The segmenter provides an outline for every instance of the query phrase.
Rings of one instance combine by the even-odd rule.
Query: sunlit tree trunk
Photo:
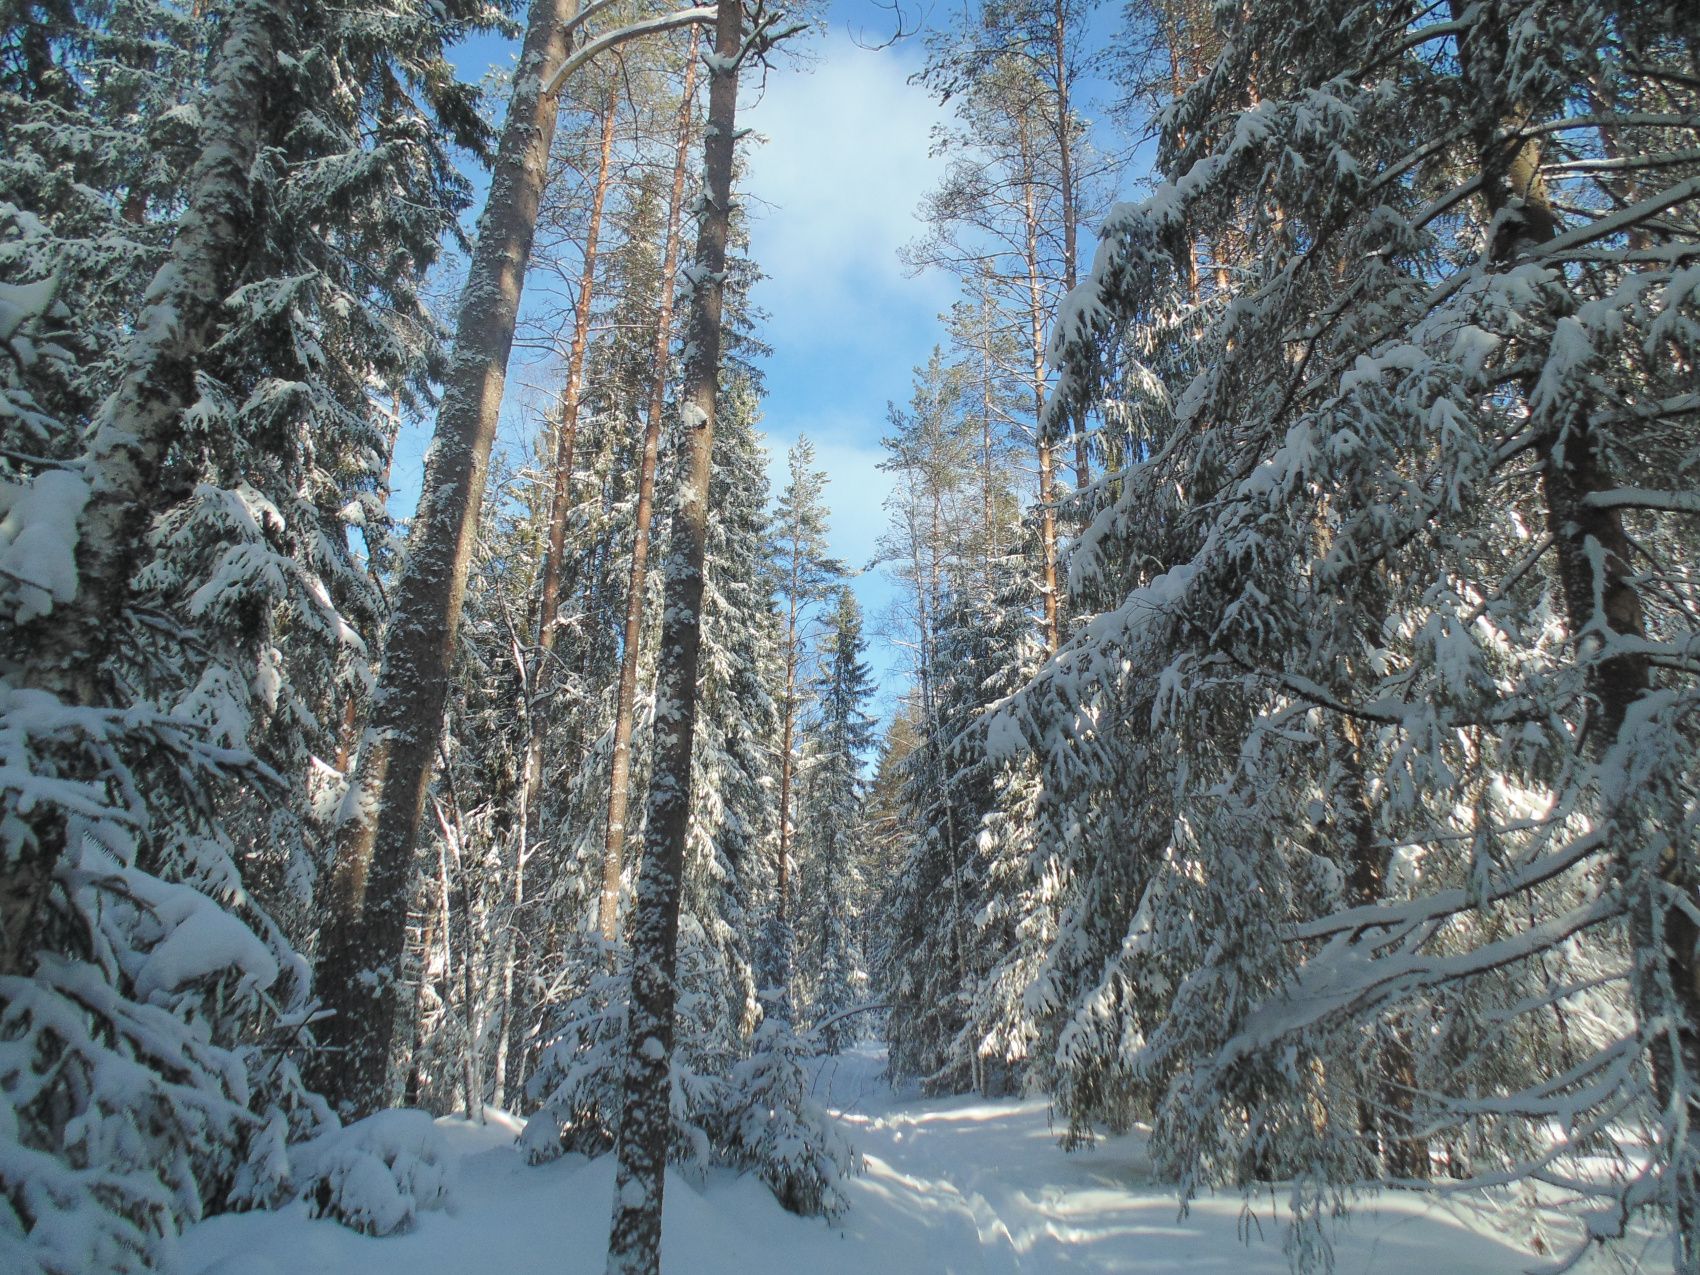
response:
[[[396,584],[392,625],[387,638],[369,728],[355,776],[355,808],[342,829],[327,891],[315,982],[330,1017],[317,1026],[321,1047],[310,1069],[312,1081],[347,1115],[365,1114],[385,1105],[391,1093],[388,1072],[397,1020],[397,996],[417,842],[447,693],[448,679],[517,314],[556,125],[556,97],[544,92],[544,77],[565,61],[577,0],[534,0],[457,321],[455,342],[404,570]]]
[[[1077,284],[1077,203],[1073,159],[1073,126],[1070,97],[1070,73],[1067,60],[1068,32],[1065,0],[1053,0],[1053,70],[1056,90],[1055,99],[1060,204],[1063,238],[1063,288],[1065,295]],[[1090,484],[1090,450],[1083,412],[1076,412],[1074,422],[1075,471],[1078,488],[1083,492]]]
[[[1023,182],[1026,260],[1029,301],[1029,333],[1031,345],[1031,384],[1034,401],[1035,443],[1037,454],[1041,535],[1044,639],[1047,653],[1055,652],[1060,644],[1060,634],[1054,466],[1052,443],[1044,423],[1045,382],[1044,299],[1039,273],[1037,208],[1030,156],[1022,156],[1027,179]]]
[[[601,224],[610,180],[619,80],[611,77],[603,113],[597,172],[586,229],[565,379],[559,400],[552,500],[542,572],[537,644],[531,664],[531,694],[528,710],[529,732],[522,783],[522,803],[529,821],[528,840],[534,840],[535,796],[541,773],[549,714],[542,709],[542,689],[547,682],[560,627],[560,590],[566,551],[566,532],[572,506],[572,484],[583,373],[595,286]]]

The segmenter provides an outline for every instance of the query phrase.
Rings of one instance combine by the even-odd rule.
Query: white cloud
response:
[[[777,70],[743,121],[768,141],[751,152],[748,180],[753,217],[752,254],[769,277],[756,299],[773,314],[772,331],[784,340],[807,345],[878,343],[890,307],[932,315],[948,305],[954,290],[948,280],[935,274],[912,280],[905,277],[896,252],[922,231],[914,213],[923,195],[936,183],[942,164],[929,154],[932,127],[946,117],[925,89],[906,83],[911,69],[893,49],[873,51],[859,47],[846,35],[836,31],[821,41],[813,71]]]
[[[955,283],[937,272],[909,279],[898,260],[898,249],[923,233],[914,211],[942,173],[943,163],[929,154],[932,128],[947,116],[924,90],[907,84],[915,47],[869,51],[836,31],[817,45],[814,70],[776,69],[761,100],[740,113],[740,122],[770,140],[751,151],[746,183],[753,220],[751,255],[767,276],[754,300],[771,314],[762,334],[774,348],[766,367],[765,436],[770,450],[769,475],[776,497],[786,481],[785,451],[800,433],[812,440],[818,468],[826,473],[831,551],[855,571],[867,567],[887,526],[891,476],[880,469],[887,400],[908,400],[912,368],[940,337],[935,317],[955,299]],[[880,637],[880,620],[897,593],[888,572],[875,568],[850,582],[867,614],[870,662],[881,686],[880,709],[888,712],[908,679],[908,654]]]

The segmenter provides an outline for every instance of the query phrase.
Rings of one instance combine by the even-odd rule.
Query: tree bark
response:
[[[691,282],[691,313],[682,398],[685,433],[683,484],[663,570],[666,587],[655,714],[655,773],[650,786],[645,853],[632,924],[632,979],[623,1110],[617,1148],[618,1161],[607,1269],[610,1275],[659,1275],[665,1165],[670,1139],[670,1074],[674,1039],[675,975],[684,857],[689,818],[711,462],[722,335],[722,309],[730,222],[738,73],[743,36],[741,0],[720,0],[710,72],[703,209]]]
[[[594,292],[601,223],[609,184],[619,80],[611,77],[603,116],[597,175],[587,224],[566,376],[560,399],[551,509],[543,567],[536,650],[532,663],[532,692],[528,704],[528,740],[522,782],[528,820],[534,817],[537,804],[533,798],[541,776],[548,714],[540,710],[541,688],[547,677],[559,631],[560,590],[566,549],[566,532],[572,505],[572,482],[583,371]]]
[[[611,951],[619,938],[619,909],[630,785],[631,749],[655,480],[668,374],[680,233],[695,86],[696,63],[694,53],[686,63],[678,121],[678,131],[652,355],[654,370],[640,471],[615,720],[599,922],[601,937]]]
[[[1588,755],[1600,760],[1616,742],[1631,710],[1653,687],[1651,662],[1634,644],[1645,636],[1646,619],[1634,572],[1635,549],[1618,508],[1596,506],[1589,498],[1618,487],[1586,410],[1544,420],[1533,408],[1538,371],[1521,377],[1519,389],[1531,408],[1543,500],[1572,642],[1585,668],[1589,704],[1580,742]],[[1700,1106],[1693,1077],[1700,1073],[1700,983],[1694,957],[1700,938],[1691,910],[1697,884],[1689,858],[1668,842],[1655,862],[1646,863],[1634,848],[1616,848],[1613,870],[1626,895],[1632,960],[1631,987],[1662,1121],[1661,1155],[1687,1164],[1689,1176],[1671,1187],[1676,1270],[1686,1275],[1700,1274],[1700,1185],[1692,1168],[1700,1158]],[[1493,6],[1478,12],[1455,0],[1449,8],[1455,21],[1473,15],[1473,26],[1459,38],[1459,65],[1478,93],[1481,111],[1474,137],[1480,189],[1495,235],[1487,250],[1490,264],[1503,268],[1560,233],[1561,219],[1542,172],[1539,138],[1519,135],[1517,104],[1507,100],[1504,70],[1511,39],[1505,14]],[[1632,808],[1608,812],[1632,842],[1637,815]]]
[[[1067,46],[1066,0],[1053,0],[1053,46],[1056,89],[1056,119],[1063,242],[1063,287],[1066,295],[1077,284],[1077,206],[1072,151],[1072,126]],[[1090,454],[1083,409],[1072,410],[1074,432],[1075,466],[1078,489],[1084,493],[1090,482]],[[1083,503],[1081,517],[1087,517]]]
[[[1023,184],[1026,239],[1026,258],[1029,292],[1029,330],[1032,357],[1031,382],[1034,399],[1035,443],[1037,452],[1041,532],[1044,632],[1046,654],[1055,653],[1060,645],[1054,462],[1051,440],[1044,423],[1045,392],[1043,302],[1039,278],[1037,206],[1029,156],[1024,153],[1025,179]]]
[[[776,917],[782,931],[788,920],[790,843],[792,831],[790,816],[795,767],[794,750],[797,707],[796,681],[801,638],[799,632],[800,547],[794,538],[792,558],[785,646],[785,684],[781,710],[781,765],[779,811],[779,837],[777,854]],[[787,988],[792,972],[789,966],[784,972]]]
[[[102,704],[101,670],[113,648],[114,620],[124,604],[154,517],[187,495],[188,476],[173,474],[170,460],[183,413],[196,399],[195,368],[217,333],[219,316],[249,230],[251,207],[250,175],[258,152],[275,58],[277,8],[260,0],[236,4],[211,71],[211,85],[201,108],[201,150],[189,177],[187,206],[178,222],[170,252],[153,277],[125,350],[123,372],[96,419],[85,456],[89,493],[78,520],[77,593],[31,625],[21,681],[73,705]],[[0,887],[0,975],[28,974],[40,933],[40,916],[66,836],[62,820],[39,821],[35,847],[12,862]]]
[[[345,1115],[360,1116],[386,1105],[406,921],[415,872],[414,858],[447,692],[449,673],[512,340],[556,123],[556,98],[543,92],[543,77],[566,58],[576,0],[534,0],[485,208],[458,316],[457,333],[406,562],[396,588],[394,617],[385,646],[368,734],[357,766],[354,814],[343,826],[328,889],[316,974],[321,998],[333,1015],[319,1025],[320,1048],[310,1068],[310,1079]]]
[[[982,554],[982,585],[987,605],[991,605],[995,596],[993,563],[1000,555],[999,536],[995,518],[994,487],[995,478],[993,437],[994,397],[992,370],[991,337],[987,312],[983,303],[981,307],[983,345],[980,352],[981,430],[981,508],[983,527]]]

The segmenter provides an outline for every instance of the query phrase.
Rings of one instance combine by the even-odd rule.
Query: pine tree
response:
[[[539,0],[532,9],[495,160],[495,174],[475,242],[455,327],[455,348],[443,374],[444,393],[407,560],[395,590],[394,618],[386,634],[372,721],[360,759],[349,817],[341,826],[332,881],[333,907],[322,938],[317,969],[321,993],[336,1013],[324,1026],[328,1041],[338,1052],[337,1066],[324,1065],[317,1079],[346,1111],[371,1111],[388,1100],[412,870],[443,720],[450,670],[508,362],[556,124],[557,96],[564,81],[597,53],[640,36],[704,21],[704,10],[693,9],[616,28],[568,56],[577,29],[602,10]]]
[[[681,901],[689,828],[714,431],[721,367],[723,298],[730,230],[737,90],[744,41],[742,5],[724,0],[718,6],[704,145],[704,207],[692,272],[691,307],[680,412],[686,440],[679,461],[679,510],[673,521],[663,573],[666,595],[660,641],[653,771],[648,804],[645,853],[631,928],[632,974],[615,1197],[607,1264],[611,1275],[643,1275],[659,1268],[663,1194],[670,1128],[670,1069],[674,1044]]]
[[[1062,295],[1076,280],[1076,233],[1082,190],[1074,162],[1079,129],[1069,104],[1070,85],[1078,71],[1069,52],[1068,32],[1077,15],[1063,2],[1053,6],[987,5],[965,16],[962,26],[936,35],[923,78],[944,101],[954,101],[959,126],[940,139],[955,156],[921,210],[929,233],[904,250],[912,269],[943,268],[963,279],[980,309],[974,341],[983,365],[998,348],[1025,400],[1018,427],[1034,448],[1041,570],[1039,580],[1047,646],[1056,649],[1063,629],[1059,511],[1064,501],[1056,472],[1059,419],[1043,412],[1048,386],[1047,323]],[[1089,440],[1079,413],[1067,424],[1076,441],[1077,504],[1090,487]],[[982,366],[980,394],[987,398],[986,372]]]
[[[671,366],[670,356],[687,161],[694,128],[695,59],[687,59],[680,98],[661,267],[657,284],[649,391],[637,490],[622,647],[622,660],[616,706],[604,850],[601,927],[605,941],[612,939],[625,858],[626,833],[632,783],[631,740],[635,722],[638,667],[649,580],[648,563],[660,442]]]
[[[1078,229],[1090,202],[1086,169],[1097,164],[1086,152],[1085,127],[1072,106],[1077,84],[1093,72],[1096,58],[1083,56],[1082,30],[1092,18],[1091,0],[994,0],[967,8],[956,26],[932,32],[928,62],[920,77],[943,101],[960,100],[959,115],[982,162],[975,195],[962,184],[969,165],[960,165],[944,187],[979,204],[974,207],[940,201],[931,210],[936,219],[965,222],[993,244],[992,257],[982,257],[973,279],[984,299],[998,288],[998,267],[988,264],[1012,244],[1007,224],[1012,210],[996,190],[998,182],[1020,187],[1025,237],[1028,337],[1035,360],[1043,353],[1043,335],[1034,320],[1049,316],[1055,299],[1075,288],[1079,274]],[[1072,422],[1075,477],[1082,498],[1091,484],[1091,441],[1083,419]],[[933,244],[943,247],[954,235],[942,224],[935,226]],[[1020,138],[1013,165],[1007,136],[1011,119]],[[1045,481],[1049,449],[1040,438],[1041,483]]]
[[[761,984],[788,997],[795,961],[795,917],[792,899],[795,822],[792,816],[796,793],[798,727],[807,703],[806,652],[819,606],[845,568],[827,553],[828,514],[824,503],[825,474],[813,468],[814,450],[807,438],[799,437],[787,454],[788,481],[774,511],[772,548],[773,588],[779,599],[784,627],[780,638],[784,680],[780,706],[780,743],[779,826],[774,907],[762,945]]]

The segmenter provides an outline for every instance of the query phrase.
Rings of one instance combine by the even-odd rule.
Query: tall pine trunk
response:
[[[675,976],[686,837],[688,830],[712,451],[722,335],[722,311],[730,221],[738,75],[743,36],[742,0],[719,0],[704,149],[705,190],[691,289],[691,309],[681,405],[684,427],[683,485],[664,563],[665,599],[655,711],[654,773],[650,787],[645,850],[631,929],[632,971],[626,1066],[607,1272],[611,1275],[659,1275],[665,1165],[670,1141],[670,1077],[674,1038]]]
[[[454,647],[525,274],[556,125],[556,95],[544,93],[544,77],[565,61],[577,0],[534,0],[457,321],[455,342],[404,569],[396,585],[393,621],[385,643],[370,724],[351,795],[357,804],[343,827],[327,892],[316,974],[319,995],[333,1015],[317,1027],[321,1047],[309,1071],[314,1084],[346,1115],[364,1115],[387,1104],[407,916],[416,868],[414,858],[443,714]]]
[[[668,373],[681,223],[695,86],[695,51],[686,63],[681,99],[652,357],[654,370],[641,461],[616,708],[598,929],[610,951],[618,941],[620,899],[631,773],[631,748],[656,471]]]
[[[1053,446],[1045,422],[1045,366],[1044,309],[1039,275],[1037,203],[1032,158],[1026,153],[1028,145],[1024,124],[1022,138],[1026,266],[1029,296],[1029,335],[1031,350],[1031,387],[1034,399],[1034,426],[1038,468],[1043,600],[1043,629],[1046,653],[1055,653],[1060,645],[1059,586]]]
[[[566,551],[566,532],[572,505],[572,484],[583,373],[595,287],[601,225],[609,184],[620,80],[611,76],[602,120],[597,173],[586,230],[565,382],[560,396],[551,508],[542,574],[536,648],[531,663],[531,693],[528,704],[528,738],[522,780],[522,805],[526,814],[528,841],[534,840],[537,787],[540,781],[549,714],[540,709],[541,691],[550,671],[560,628],[560,591]]]
[[[1066,0],[1053,0],[1053,46],[1056,87],[1055,101],[1063,248],[1063,289],[1066,296],[1077,284],[1077,200],[1072,151],[1072,118],[1067,50]],[[1090,483],[1090,451],[1083,408],[1072,411],[1074,431],[1075,467],[1078,488],[1083,494]],[[1083,499],[1079,515],[1083,521],[1088,515]]]

